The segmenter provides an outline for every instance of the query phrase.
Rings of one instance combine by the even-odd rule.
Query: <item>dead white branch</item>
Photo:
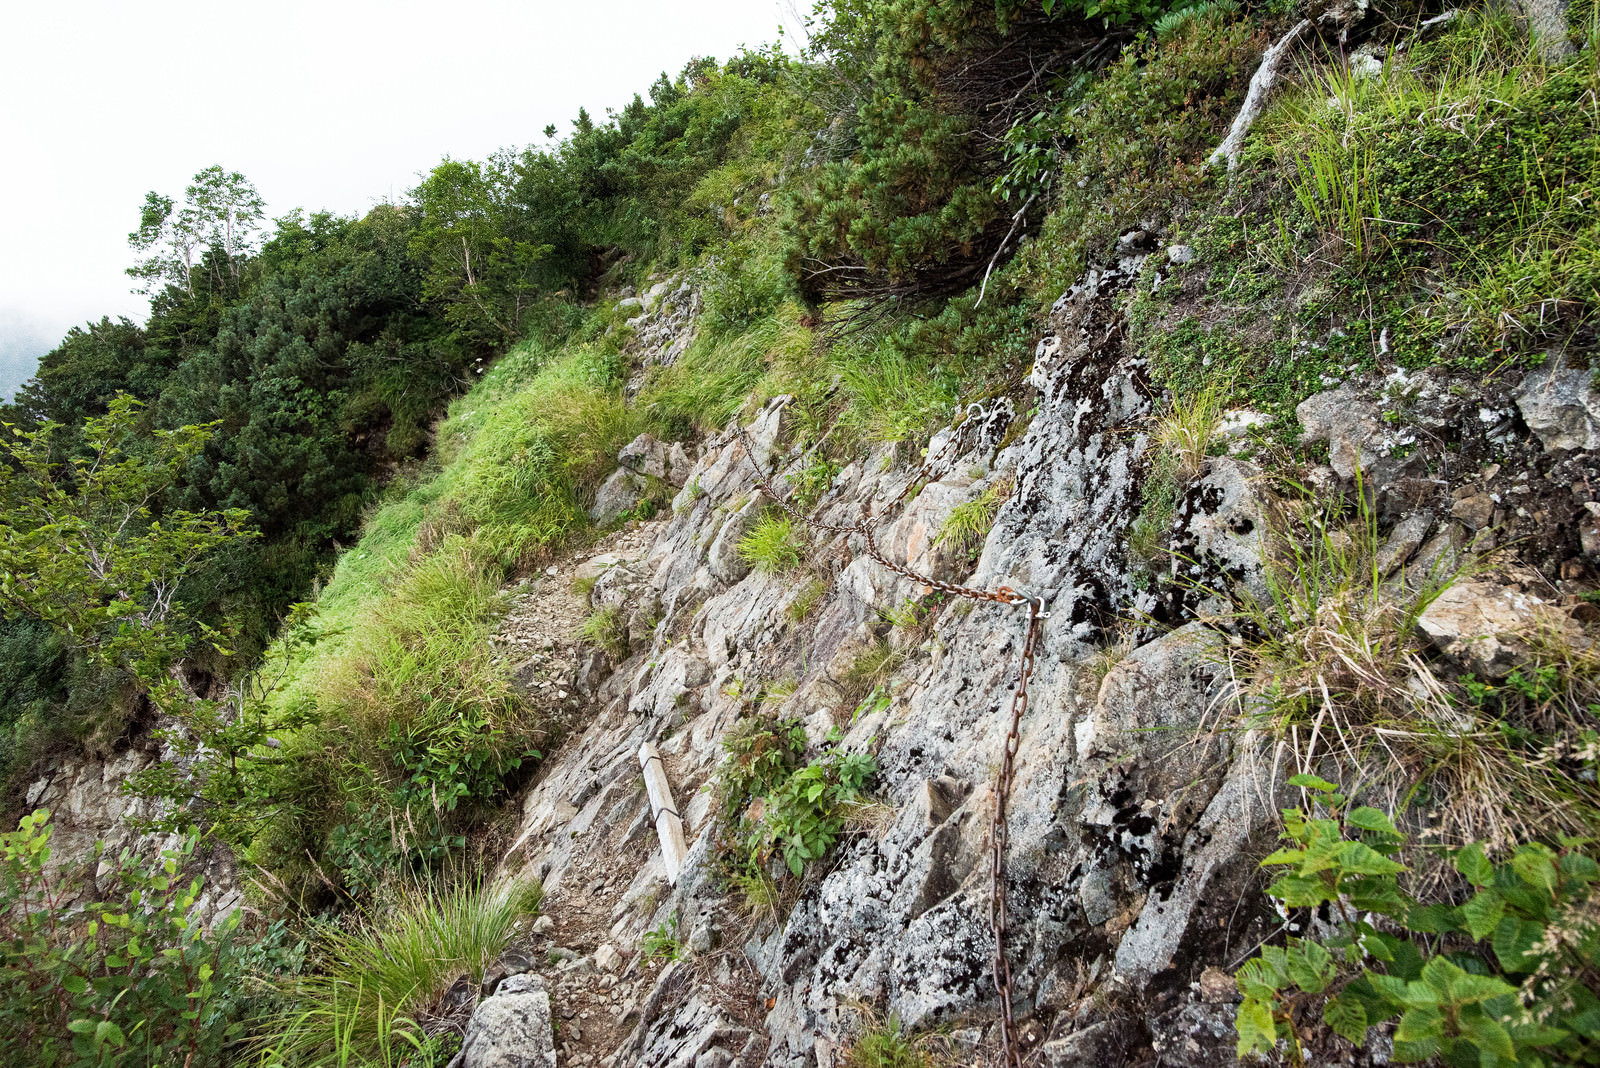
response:
[[[1236,167],[1239,153],[1251,127],[1259,115],[1271,90],[1276,82],[1281,64],[1294,42],[1311,24],[1310,19],[1302,19],[1283,37],[1264,52],[1261,62],[1250,83],[1245,100],[1226,137],[1206,161],[1208,166],[1215,166],[1219,160],[1225,160],[1229,171]]]

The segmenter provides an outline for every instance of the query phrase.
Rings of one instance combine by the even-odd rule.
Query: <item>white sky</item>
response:
[[[299,207],[354,213],[402,193],[443,156],[481,158],[500,146],[542,143],[542,127],[553,122],[565,133],[581,105],[597,118],[646,90],[662,69],[675,75],[694,54],[725,59],[740,47],[775,41],[780,22],[797,31],[793,0],[434,0],[285,0],[249,4],[216,0],[147,0],[110,2],[7,0],[0,4],[0,189],[0,350],[0,396],[72,325],[107,313],[142,320],[148,308],[129,291],[127,234],[135,228],[145,192],[154,189],[179,199],[192,174],[214,163],[245,173],[265,197],[270,218]]]

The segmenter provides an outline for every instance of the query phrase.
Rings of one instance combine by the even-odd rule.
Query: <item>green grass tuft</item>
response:
[[[800,563],[801,545],[790,518],[786,514],[769,512],[761,517],[739,542],[737,547],[740,557],[759,571],[765,573],[781,573],[798,567]]]
[[[543,890],[535,880],[488,886],[460,883],[449,889],[413,889],[384,912],[384,920],[351,927],[328,925],[321,930],[314,953],[322,966],[313,974],[278,982],[277,991],[293,1008],[268,1021],[258,1045],[264,1063],[288,1063],[311,1068],[357,1064],[398,1066],[430,1046],[426,1024],[444,994],[459,977],[466,976],[475,991],[485,971],[505,949],[522,924],[538,912]]]

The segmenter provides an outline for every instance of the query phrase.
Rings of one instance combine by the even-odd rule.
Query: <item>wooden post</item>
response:
[[[681,818],[675,808],[662,759],[655,745],[645,742],[638,754],[648,794],[652,817],[658,833],[669,883],[675,884],[687,853]]]

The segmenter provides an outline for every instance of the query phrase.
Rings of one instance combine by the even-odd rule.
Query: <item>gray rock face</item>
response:
[[[470,1019],[462,1046],[450,1063],[452,1068],[555,1068],[556,1054],[552,1034],[550,1001],[545,979],[534,974],[516,974],[502,981],[493,996],[481,1002]]]
[[[778,397],[749,423],[751,457],[732,427],[707,439],[644,559],[612,566],[595,586],[596,603],[659,604],[662,620],[592,692],[601,711],[540,770],[515,851],[556,893],[577,857],[621,857],[638,872],[610,922],[609,941],[620,948],[674,919],[698,958],[663,969],[612,1064],[808,1068],[832,1060],[860,1026],[852,1002],[868,1002],[912,1029],[958,1023],[975,1057],[999,1006],[991,978],[989,823],[1027,613],[1005,604],[946,600],[918,632],[888,626],[879,614],[926,590],[866,556],[860,535],[811,531],[807,574],[758,574],[738,559],[737,542],[764,507],[751,459],[780,487],[812,458],[786,431],[786,400]],[[1171,611],[1127,560],[1128,529],[1143,505],[1151,392],[1144,363],[1122,345],[1122,300],[1156,241],[1133,234],[1115,265],[1091,271],[1056,304],[1028,380],[1040,392],[1030,425],[1016,434],[1009,405],[976,410],[928,443],[936,462],[919,494],[900,502],[917,466],[888,445],[837,474],[812,513],[823,523],[849,525],[873,515],[876,544],[890,557],[929,575],[988,590],[1004,585],[1047,601],[1009,804],[1008,887],[1013,1008],[1051,1025],[1040,1046],[1043,1064],[1113,1063],[1126,1049],[1160,1048],[1182,1064],[1231,1064],[1230,1002],[1205,967],[1226,967],[1213,932],[1236,929],[1237,902],[1259,892],[1255,862],[1280,804],[1272,746],[1251,734],[1208,730],[1233,706],[1223,638],[1205,626],[1168,614],[1176,630],[1138,629],[1128,655],[1107,666],[1108,640],[1119,621]],[[845,838],[778,923],[747,925],[718,875],[710,796],[728,732],[753,709],[756,689],[784,679],[793,689],[767,705],[801,721],[812,741],[875,754],[883,819]],[[1224,456],[1185,492],[1171,534],[1199,585],[1263,593],[1260,566],[1269,503],[1253,466]],[[1368,478],[1410,471],[1403,426],[1349,388],[1301,406],[1308,433],[1330,441],[1329,495],[1360,468]],[[646,740],[659,746],[692,843],[676,886],[667,887],[633,756]],[[1381,567],[1409,573],[1459,549],[1459,522],[1434,530],[1431,517],[1414,507],[1388,534]],[[1002,480],[1012,485],[975,563],[934,543],[949,512]],[[851,689],[850,670],[884,640],[903,658],[874,701]],[[764,1004],[758,1029],[720,1006]]]
[[[605,527],[615,522],[636,506],[646,485],[643,479],[632,471],[625,468],[619,468],[608,477],[597,490],[595,502],[588,512],[589,518],[596,526]]]
[[[1263,506],[1256,485],[1262,473],[1252,465],[1222,456],[1211,461],[1209,472],[1186,492],[1178,507],[1179,534],[1172,540],[1172,574],[1185,582],[1211,589],[1222,589],[1229,585],[1240,586],[1263,602],[1269,595],[1262,573],[1263,541],[1265,532]]]
[[[170,748],[158,753],[134,747],[99,758],[65,753],[52,759],[42,776],[27,786],[24,797],[30,809],[42,808],[51,811],[50,855],[45,864],[45,874],[53,879],[85,870],[101,844],[101,860],[93,873],[96,877],[106,874],[124,849],[150,860],[181,845],[180,835],[135,831],[132,821],[155,819],[167,813],[164,804],[125,791],[125,782],[160,758],[174,764]],[[192,914],[198,921],[212,928],[245,904],[232,857],[224,848],[204,844],[184,870],[185,877],[203,876],[203,887]],[[161,727],[180,729],[175,721],[163,719]]]
[[[1303,440],[1308,443],[1327,441],[1329,449],[1329,463],[1342,480],[1352,481],[1359,470],[1367,485],[1385,486],[1408,474],[1419,465],[1404,453],[1404,448],[1415,443],[1416,438],[1411,429],[1386,425],[1380,406],[1361,398],[1351,384],[1347,383],[1338,388],[1313,395],[1297,406],[1296,415],[1303,427]]]
[[[1557,360],[1552,365],[1529,373],[1515,392],[1516,404],[1524,420],[1548,451],[1600,448],[1600,395],[1593,387],[1593,371],[1566,368]]]

